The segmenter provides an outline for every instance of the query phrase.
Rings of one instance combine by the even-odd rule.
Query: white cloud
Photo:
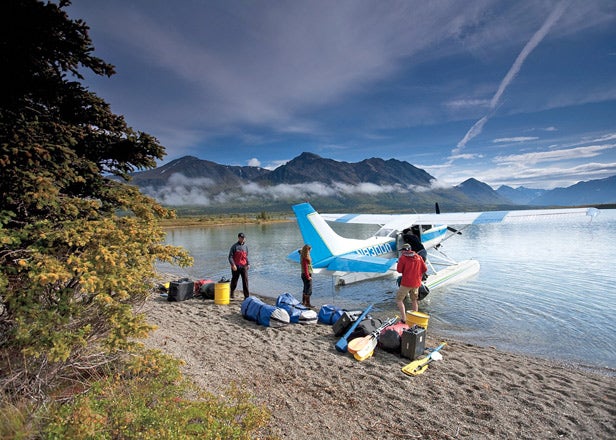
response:
[[[452,109],[458,110],[460,109],[465,110],[471,108],[488,108],[490,104],[490,100],[484,99],[460,99],[448,102],[444,105]]]
[[[176,206],[193,204],[198,205],[207,206],[211,204],[211,199],[208,189],[215,183],[212,179],[203,177],[195,178],[190,178],[180,173],[174,173],[169,177],[166,187],[155,189],[151,187],[142,188],[144,193],[153,197],[161,203],[165,205]]]
[[[203,177],[187,177],[181,173],[173,173],[168,180],[167,186],[172,188],[179,187],[209,187],[213,186],[215,182],[211,178]]]
[[[457,146],[452,152],[452,156],[454,157],[458,156],[467,143],[482,132],[483,128],[489,119],[489,115],[486,115],[478,120],[468,131],[465,135],[462,140],[458,142]]]
[[[614,134],[609,134],[601,137],[594,140],[594,142],[603,142],[607,141],[616,140],[616,133],[612,133]]]
[[[560,161],[572,159],[589,158],[597,156],[606,150],[610,150],[616,148],[616,144],[608,144],[606,145],[596,145],[579,147],[528,153],[520,154],[515,154],[495,157],[494,162],[498,164],[520,164],[526,167],[539,163],[546,162]]]
[[[161,203],[169,206],[194,205],[208,206],[224,204],[232,200],[237,200],[253,201],[261,199],[276,200],[287,200],[308,199],[315,196],[323,196],[332,197],[342,195],[366,194],[371,195],[406,191],[403,187],[396,185],[378,185],[371,183],[361,183],[357,185],[351,185],[339,182],[329,184],[318,182],[311,182],[299,184],[283,184],[268,186],[263,186],[254,182],[250,182],[243,185],[235,192],[231,191],[227,192],[214,193],[211,189],[213,183],[211,179],[205,178],[189,178],[177,173],[171,176],[167,185],[161,188],[145,187],[143,192],[153,197]]]
[[[540,139],[537,137],[525,137],[519,136],[521,137],[502,138],[498,138],[493,140],[492,142],[495,143],[500,143],[519,142],[524,142],[536,140]]]
[[[174,186],[176,187],[166,187],[156,190],[151,187],[142,188],[144,193],[151,196],[164,205],[173,206],[191,205],[208,206],[210,205],[212,201],[208,193],[204,189],[195,187],[191,188],[187,187]]]
[[[501,185],[506,184],[510,186],[523,186],[534,188],[552,189],[556,187],[568,187],[580,181],[583,181],[606,178],[616,174],[616,162],[592,162],[579,165],[573,165],[569,167],[559,164],[551,166],[522,168],[513,165],[509,166],[503,166],[481,172],[476,176],[479,180],[489,183],[492,187],[496,188]]]
[[[450,156],[448,159],[453,160],[471,160],[481,158],[483,157],[483,155],[478,153],[462,153],[464,154],[459,154]]]
[[[340,192],[346,194],[367,194],[372,195],[384,193],[399,192],[405,191],[402,187],[395,185],[378,185],[371,183],[366,182],[356,185],[352,185],[340,183],[334,183],[334,187],[336,190],[336,192]]]
[[[252,182],[242,186],[242,191],[245,195],[271,198],[275,200],[298,198],[309,198],[313,196],[328,196],[330,197],[342,194],[352,195],[353,194],[367,194],[371,195],[384,193],[399,192],[404,191],[403,187],[392,185],[378,185],[371,183],[361,183],[357,185],[351,185],[344,183],[336,182],[329,184],[318,182],[311,182],[299,184],[282,184],[271,186],[262,186],[256,183]]]
[[[436,179],[431,182],[431,187],[429,188],[435,190],[442,189],[446,189],[450,188],[455,185],[445,180],[442,180]]]
[[[261,166],[261,162],[256,158],[252,158],[246,162],[248,166],[259,167]]]

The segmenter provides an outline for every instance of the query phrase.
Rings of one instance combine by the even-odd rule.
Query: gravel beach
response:
[[[266,328],[243,318],[240,311],[241,299],[232,299],[228,305],[217,305],[214,301],[195,298],[181,302],[169,302],[156,293],[140,309],[157,328],[145,342],[147,346],[159,349],[185,361],[184,373],[205,389],[217,394],[224,393],[230,382],[235,381],[254,396],[254,401],[265,405],[272,413],[271,433],[283,439],[496,439],[601,439],[616,438],[616,379],[613,374],[586,371],[574,366],[563,365],[450,340],[442,350],[443,360],[432,362],[424,373],[414,377],[405,375],[400,369],[410,360],[377,349],[373,357],[363,362],[335,350],[336,339],[331,326],[322,324],[310,325],[291,324],[281,328]],[[429,328],[426,347],[435,347],[441,342],[435,329]]]

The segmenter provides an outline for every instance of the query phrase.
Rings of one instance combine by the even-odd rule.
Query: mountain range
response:
[[[224,165],[190,156],[183,157],[157,168],[132,174],[132,183],[164,205],[183,211],[202,212],[235,212],[288,211],[292,204],[309,200],[320,210],[349,210],[368,212],[432,211],[437,201],[442,211],[501,209],[546,206],[572,206],[616,203],[616,176],[578,183],[569,187],[549,190],[502,186],[495,190],[487,184],[472,178],[454,187],[439,187],[435,178],[425,171],[406,162],[393,159],[370,158],[356,163],[352,163],[324,158],[312,153],[304,153],[273,170],[251,166],[236,166]]]

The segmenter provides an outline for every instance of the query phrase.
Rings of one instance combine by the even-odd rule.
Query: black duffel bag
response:
[[[430,292],[429,288],[424,284],[421,284],[418,291],[418,300],[420,301],[424,299]]]
[[[370,334],[383,324],[381,320],[377,318],[367,317],[358,324],[356,328],[353,332],[348,339],[349,341],[355,338],[362,337]]]

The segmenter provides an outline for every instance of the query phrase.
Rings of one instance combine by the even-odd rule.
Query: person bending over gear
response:
[[[412,232],[410,228],[407,228],[402,231],[402,238],[404,242],[410,245],[412,250],[416,253],[420,255],[425,262],[427,258],[427,252],[419,236]]]
[[[402,252],[398,260],[397,267],[397,272],[402,274],[400,286],[396,294],[396,303],[401,314],[401,321],[405,323],[406,314],[404,302],[406,295],[410,293],[412,308],[413,311],[418,311],[418,291],[422,281],[422,276],[427,270],[426,264],[420,256],[412,250],[410,244],[405,243],[402,248]]]

